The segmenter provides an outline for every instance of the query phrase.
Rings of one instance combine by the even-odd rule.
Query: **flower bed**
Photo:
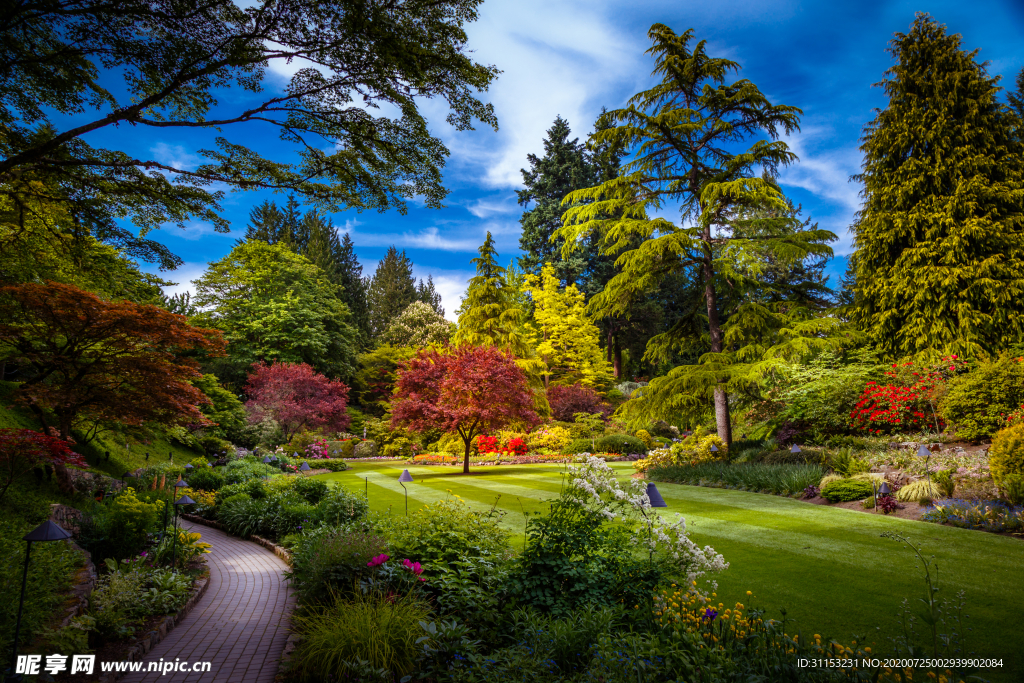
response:
[[[922,516],[922,520],[938,523],[943,523],[963,528],[976,529],[993,532],[1012,531],[1018,532],[1024,529],[1024,507],[1010,505],[1003,501],[993,500],[970,501],[959,499],[947,499],[937,503]]]
[[[592,455],[607,462],[635,460],[639,455],[622,455],[614,453],[548,454],[530,453],[519,456],[503,453],[494,452],[470,457],[470,463],[476,465],[516,465],[549,463],[553,464],[579,462]],[[441,453],[434,454],[424,453],[408,459],[409,463],[423,466],[446,465],[461,465],[464,461],[464,456]]]

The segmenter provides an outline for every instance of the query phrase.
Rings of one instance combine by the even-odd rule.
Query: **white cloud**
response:
[[[403,249],[416,248],[455,252],[473,252],[483,240],[475,237],[463,238],[453,238],[442,235],[438,227],[429,227],[417,232],[404,232],[400,233],[384,232],[356,232],[350,228],[346,230],[359,247],[384,247],[394,245],[399,246]]]
[[[461,304],[461,299],[467,288],[469,279],[475,275],[475,271],[463,270],[451,270],[428,267],[419,267],[414,265],[413,271],[416,278],[426,281],[428,276],[432,276],[435,288],[442,298],[442,304],[445,310],[445,318],[454,322],[458,319],[455,312]]]
[[[173,145],[163,142],[159,142],[150,148],[150,152],[154,155],[154,159],[160,163],[181,170],[191,170],[203,162],[202,158],[189,152],[181,145]]]
[[[855,213],[861,208],[861,184],[850,180],[851,176],[860,171],[861,155],[856,147],[837,147],[823,150],[822,145],[827,143],[834,132],[831,128],[823,126],[808,126],[801,132],[783,139],[799,157],[798,162],[780,172],[780,183],[784,186],[800,188],[814,195],[821,203],[821,208],[826,209],[819,218],[821,227],[836,233],[840,238],[835,248],[837,254],[848,254],[852,249],[852,235],[848,232]]]
[[[200,277],[206,271],[208,264],[204,262],[186,262],[173,271],[160,271],[154,266],[147,267],[143,266],[142,270],[177,284],[161,288],[165,295],[172,295],[187,292],[194,295],[195,287],[192,282]]]
[[[494,104],[500,127],[498,134],[485,127],[475,133],[456,132],[442,123],[445,112],[440,102],[423,102],[423,107],[460,165],[456,172],[473,182],[496,187],[515,187],[521,185],[520,169],[526,165],[527,153],[543,154],[542,139],[558,114],[569,121],[575,135],[584,138],[602,106],[620,106],[623,92],[634,93],[637,76],[646,77],[650,70],[643,55],[645,35],[625,35],[607,14],[607,9],[592,3],[552,3],[541,0],[527,0],[515,3],[486,3],[481,7],[479,20],[466,28],[475,61],[499,66],[504,71],[483,97]]]

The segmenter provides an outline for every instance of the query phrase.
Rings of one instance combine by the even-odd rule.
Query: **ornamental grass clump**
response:
[[[938,499],[943,497],[943,493],[939,486],[934,482],[924,479],[922,479],[908,484],[896,491],[896,499],[902,502],[916,502],[926,498],[931,500]]]
[[[294,672],[301,680],[348,680],[351,673],[361,666],[368,666],[375,670],[386,670],[397,679],[414,673],[420,638],[425,634],[419,622],[430,621],[430,608],[411,594],[400,595],[356,592],[349,601],[335,595],[328,606],[293,616],[294,628],[303,635],[294,657]]]

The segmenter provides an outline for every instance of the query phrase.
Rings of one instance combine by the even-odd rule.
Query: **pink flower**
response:
[[[403,560],[403,565],[408,569],[415,575],[419,576],[422,572],[421,564],[419,562],[413,563],[408,559]]]
[[[381,565],[389,559],[389,556],[385,554],[381,554],[372,558],[366,565],[371,568]]]

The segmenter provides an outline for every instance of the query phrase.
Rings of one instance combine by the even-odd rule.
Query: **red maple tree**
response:
[[[595,390],[578,384],[570,385],[554,385],[548,388],[546,393],[552,412],[552,417],[556,420],[568,422],[573,422],[576,413],[586,413],[590,414],[599,413],[607,418],[612,413],[612,407],[601,399]]]
[[[441,353],[434,349],[422,350],[399,371],[395,398],[392,403],[392,423],[396,426],[405,426],[415,431],[435,429],[458,433],[465,445],[464,473],[469,473],[469,461],[472,442],[477,435],[495,431],[513,422],[520,422],[532,425],[539,421],[525,375],[511,357],[494,348],[467,345]]]
[[[15,479],[37,467],[48,464],[55,466],[74,466],[84,469],[89,466],[80,455],[71,451],[67,441],[27,429],[0,429],[0,498],[1,500]]]
[[[249,409],[249,419],[255,422],[270,416],[279,423],[286,439],[299,430],[305,428],[327,427],[340,432],[348,427],[350,419],[346,411],[349,388],[339,380],[332,380],[315,371],[306,363],[285,363],[275,362],[271,364],[254,364],[245,388],[249,398],[245,406]]]
[[[149,421],[173,425],[208,421],[198,407],[210,401],[189,381],[201,376],[196,361],[185,356],[201,351],[211,356],[224,355],[225,343],[219,331],[190,326],[184,316],[173,314],[162,308],[125,301],[108,301],[74,286],[50,282],[46,284],[25,283],[0,287],[0,360],[17,365],[20,385],[15,396],[35,414],[46,433],[54,425],[63,439],[68,439],[73,429],[83,429],[79,436],[87,442],[112,424],[139,426]]]

